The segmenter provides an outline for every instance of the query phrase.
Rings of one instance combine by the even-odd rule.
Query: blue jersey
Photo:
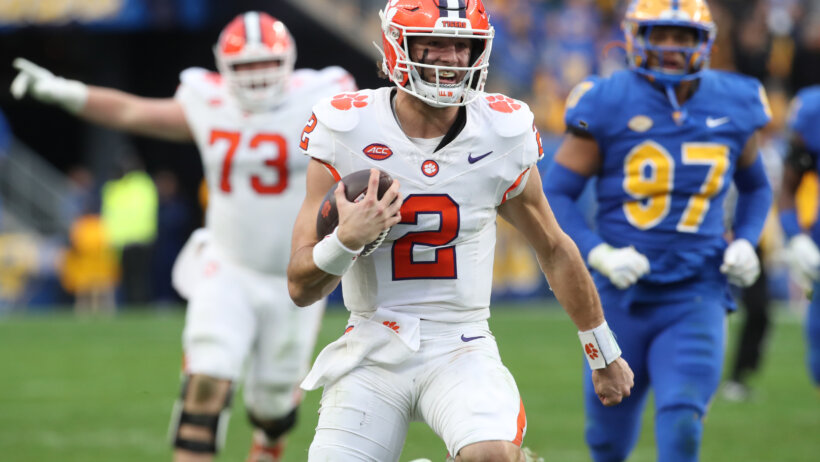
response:
[[[650,259],[652,270],[646,280],[660,283],[680,281],[694,274],[707,256],[714,256],[725,247],[722,203],[734,175],[737,160],[750,137],[771,118],[764,89],[756,79],[731,73],[709,70],[703,72],[697,90],[681,108],[688,114],[677,121],[674,109],[663,90],[633,71],[625,70],[606,78],[592,78],[578,85],[567,101],[566,123],[573,131],[585,131],[596,140],[600,151],[601,169],[598,173],[597,192],[598,208],[596,217],[597,231],[603,240],[617,247],[633,245]]]
[[[795,133],[800,135],[807,149],[816,162],[820,151],[820,85],[806,88],[797,93],[793,103],[791,115],[789,121],[790,127]]]
[[[820,174],[820,162],[817,161],[820,156],[820,112],[820,85],[805,88],[798,92],[793,101],[789,123],[791,130],[801,138],[808,152],[814,160],[814,166]],[[816,221],[812,226],[810,233],[815,242],[820,242],[820,221]]]

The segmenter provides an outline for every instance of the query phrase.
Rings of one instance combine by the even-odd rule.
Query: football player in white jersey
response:
[[[171,428],[176,461],[210,461],[220,445],[225,431],[233,386],[245,371],[244,394],[249,417],[255,429],[250,461],[280,461],[285,433],[293,426],[301,396],[298,385],[307,371],[325,302],[318,296],[307,310],[296,308],[287,293],[286,272],[292,228],[305,187],[308,159],[299,153],[300,133],[314,103],[325,96],[356,88],[352,76],[337,66],[318,71],[294,69],[296,51],[293,38],[283,23],[265,13],[249,12],[237,16],[222,32],[214,50],[219,74],[195,67],[181,72],[181,83],[174,98],[150,99],[61,78],[21,58],[13,63],[20,72],[11,89],[18,99],[27,94],[41,101],[61,106],[79,117],[112,128],[167,140],[196,142],[200,151],[210,194],[205,228],[194,233],[178,258],[174,270],[174,285],[188,301],[183,343],[185,364],[182,396],[176,406]]]
[[[483,93],[493,33],[481,0],[391,0],[382,13],[384,72],[396,86],[340,94],[317,104],[302,136],[302,148],[310,157],[307,193],[295,225],[288,275],[290,294],[299,306],[309,306],[342,282],[345,305],[352,314],[344,335],[323,350],[301,387],[309,390],[324,386],[318,426],[309,454],[309,461],[398,460],[410,421],[423,420],[440,436],[456,461],[524,461],[521,446],[527,423],[522,402],[513,377],[502,363],[488,323],[491,281],[497,213],[518,228],[530,242],[556,296],[578,328],[602,403],[613,406],[629,395],[633,376],[606,324],[594,285],[575,245],[559,228],[543,194],[536,163],[543,153],[530,109],[523,103],[501,95]],[[341,183],[335,190],[340,225],[328,237],[316,235],[316,216],[324,196],[338,178],[363,169],[372,169],[367,193],[355,204],[346,200]],[[396,180],[381,199],[377,198],[378,169],[388,172]],[[382,245],[368,256],[359,255],[364,245],[375,240],[385,230],[390,230]]]

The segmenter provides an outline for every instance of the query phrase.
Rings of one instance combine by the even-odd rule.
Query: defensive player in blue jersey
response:
[[[656,439],[659,462],[698,461],[704,414],[719,384],[724,353],[726,312],[734,306],[728,294],[728,282],[747,287],[758,277],[760,266],[754,250],[773,196],[757,149],[756,132],[771,119],[763,86],[752,78],[706,69],[716,29],[704,0],[632,0],[623,23],[630,69],[618,72],[607,78],[592,78],[578,85],[568,99],[566,117],[568,132],[544,181],[548,199],[563,229],[571,235],[591,267],[609,323],[636,375],[632,396],[614,408],[604,408],[597,401],[588,372],[585,378],[586,440],[595,462],[625,461],[638,438],[642,412],[650,386],[654,390]],[[597,176],[596,231],[589,228],[574,202],[591,176]],[[722,203],[732,180],[740,192],[732,231],[724,228]]]
[[[813,86],[800,91],[794,100],[790,125],[792,131],[791,148],[784,170],[782,193],[779,199],[780,216],[783,229],[789,239],[790,261],[792,270],[805,284],[812,295],[806,327],[808,343],[808,365],[811,376],[815,384],[820,386],[820,252],[817,245],[820,240],[820,226],[816,222],[810,231],[804,232],[798,223],[795,205],[795,194],[803,174],[810,170],[818,171],[818,158],[820,151],[820,86]]]

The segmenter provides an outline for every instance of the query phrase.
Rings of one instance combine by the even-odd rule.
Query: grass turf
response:
[[[111,319],[83,319],[64,314],[0,317],[0,363],[4,372],[0,378],[0,459],[16,462],[59,460],[66,462],[171,460],[171,452],[166,437],[170,409],[179,389],[180,341],[183,317],[181,310],[162,313],[150,310],[132,310]],[[778,316],[761,373],[752,382],[755,395],[749,403],[732,403],[716,398],[707,420],[701,461],[781,462],[815,461],[820,450],[820,395],[810,384],[804,365],[805,348],[801,326],[790,314]],[[490,323],[499,343],[502,357],[516,379],[527,410],[529,424],[525,444],[550,461],[568,462],[589,460],[584,444],[580,380],[583,361],[573,326],[560,309],[496,305]],[[292,433],[286,461],[305,461],[312,436],[320,392],[310,392],[301,409],[299,427]],[[401,461],[422,457],[443,462],[446,450],[436,436],[421,423],[412,424]],[[217,461],[243,461],[251,437],[240,398],[236,400],[226,448]],[[630,462],[655,461],[651,415],[644,415],[644,431]],[[338,309],[327,314],[319,341],[322,346],[337,337],[345,325],[346,313]],[[730,343],[732,346],[739,319],[731,320]]]

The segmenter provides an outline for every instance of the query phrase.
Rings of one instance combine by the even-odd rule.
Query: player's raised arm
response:
[[[597,362],[589,361],[593,370],[593,383],[603,405],[615,405],[630,394],[634,376],[627,363],[620,356],[620,351],[605,321],[600,301],[591,277],[575,244],[560,228],[541,189],[541,180],[537,168],[533,167],[522,193],[499,206],[499,213],[519,230],[533,247],[540,265],[559,302],[577,326],[582,342],[585,346],[591,341],[595,343],[602,355]]]
[[[141,135],[173,141],[191,141],[192,137],[181,103],[172,98],[144,98],[114,89],[87,85],[81,82],[56,76],[48,70],[22,58],[16,58],[13,65],[19,72],[11,86],[11,92],[15,98],[20,99],[28,95],[44,103],[57,105],[69,112],[85,120],[110,128]]]
[[[288,267],[288,285],[290,296],[297,305],[306,306],[328,295],[338,284],[342,276],[353,263],[366,244],[372,242],[385,230],[396,224],[400,219],[399,211],[402,201],[398,192],[399,184],[396,180],[382,197],[378,200],[379,171],[372,169],[367,192],[363,199],[355,203],[348,201],[345,195],[344,184],[340,181],[334,192],[338,210],[339,224],[333,232],[322,239],[318,236],[316,228],[316,217],[325,194],[333,185],[335,181],[321,162],[312,159],[308,167],[306,196],[294,225],[290,261]]]

